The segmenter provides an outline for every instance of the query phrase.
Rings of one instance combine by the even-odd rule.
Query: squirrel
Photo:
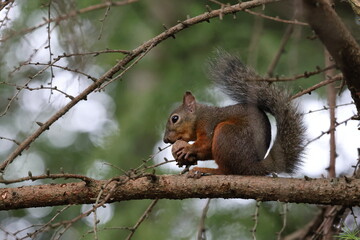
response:
[[[189,177],[198,177],[209,174],[238,175],[266,175],[277,172],[294,173],[301,163],[304,147],[304,137],[305,129],[301,114],[299,113],[297,105],[291,102],[290,94],[265,81],[250,68],[243,64],[238,57],[234,56],[221,50],[215,60],[210,61],[209,67],[210,79],[238,104],[224,107],[210,106],[198,103],[191,92],[186,92],[183,97],[183,103],[172,112],[167,122],[163,142],[172,144],[172,154],[180,167],[184,165],[188,166],[197,164],[197,160],[215,160],[219,168],[206,168],[194,167],[189,173]],[[277,124],[277,134],[272,147],[266,156],[271,140],[271,126],[265,111],[274,116]],[[189,140],[195,143],[189,144]]]

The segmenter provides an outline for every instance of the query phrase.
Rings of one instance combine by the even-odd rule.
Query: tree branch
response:
[[[228,14],[233,14],[244,9],[251,8],[268,3],[280,1],[281,0],[254,0],[250,1],[228,6],[217,10],[214,10],[180,22],[176,25],[166,30],[157,36],[149,40],[132,51],[93,83],[77,96],[73,98],[70,102],[52,116],[39,128],[32,134],[25,139],[8,157],[5,161],[0,164],[0,173],[4,171],[9,164],[26,149],[45,131],[49,129],[51,125],[64,115],[79,102],[87,99],[87,96],[99,88],[105,83],[118,76],[114,76],[119,73],[124,74],[124,69],[127,70],[126,66],[135,59],[142,55],[142,54],[170,37],[173,37],[177,33],[191,26],[208,20],[217,17]]]
[[[334,59],[336,63],[343,73],[347,84],[358,111],[358,115],[357,117],[360,121],[360,48],[356,41],[346,27],[334,10],[332,6],[325,0],[303,0],[305,15],[309,23]]]
[[[135,179],[131,179],[127,177],[121,177],[111,180],[95,180],[87,183],[83,182],[76,182],[57,184],[50,184],[9,188],[4,188],[0,189],[0,210],[18,209],[23,208],[52,206],[74,204],[88,204],[95,203],[99,197],[109,203],[118,201],[144,199],[174,199],[197,198],[232,198],[255,199],[259,201],[274,201],[317,204],[351,206],[360,205],[360,179],[346,178],[322,179],[313,179],[277,178],[257,176],[205,176],[198,179],[194,179],[181,175],[160,175],[162,176],[151,175],[151,177],[143,177]]]
[[[4,42],[11,39],[16,36],[19,35],[25,35],[38,29],[48,24],[53,22],[58,23],[61,21],[67,20],[69,19],[88,12],[93,11],[104,8],[107,8],[111,6],[121,6],[132,3],[138,1],[136,0],[126,0],[122,1],[108,1],[103,3],[92,5],[88,7],[81,9],[75,10],[70,12],[65,15],[61,15],[56,18],[52,18],[44,19],[44,22],[41,23],[36,26],[35,26],[17,31],[12,31],[8,34],[1,38],[0,37],[0,42]],[[0,3],[0,10],[4,7],[9,3],[15,1],[13,0],[9,1],[7,1],[3,3]]]

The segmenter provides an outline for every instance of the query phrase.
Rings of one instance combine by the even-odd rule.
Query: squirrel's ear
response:
[[[194,97],[190,91],[188,91],[184,94],[183,101],[183,105],[188,111],[193,112],[195,111],[196,101],[195,97]]]

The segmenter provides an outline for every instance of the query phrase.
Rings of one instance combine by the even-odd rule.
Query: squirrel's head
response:
[[[194,141],[196,138],[195,123],[196,125],[196,100],[192,93],[188,91],[184,94],[183,99],[183,103],[172,112],[167,122],[163,141],[166,143],[173,143],[178,140],[182,140],[187,142],[190,141]]]

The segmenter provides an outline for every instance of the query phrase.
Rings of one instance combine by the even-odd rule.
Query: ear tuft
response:
[[[183,99],[183,105],[187,111],[193,112],[195,111],[196,101],[195,97],[194,97],[190,91],[186,91],[188,92],[185,92]]]

